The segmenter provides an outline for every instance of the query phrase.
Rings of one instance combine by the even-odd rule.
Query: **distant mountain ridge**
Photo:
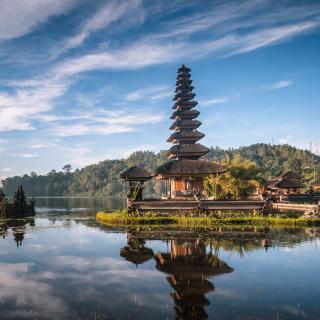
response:
[[[119,174],[127,168],[134,165],[142,166],[151,171],[167,161],[164,150],[156,154],[150,151],[137,151],[130,155],[127,159],[115,160],[105,160],[98,163],[87,166],[74,172],[57,172],[53,170],[46,175],[37,175],[35,172],[29,175],[10,177],[2,181],[4,191],[9,197],[13,194],[19,184],[22,184],[27,196],[123,196],[126,192],[126,185],[119,180]],[[242,157],[255,161],[260,170],[260,176],[262,180],[266,180],[269,176],[277,176],[286,171],[291,170],[300,174],[306,183],[312,182],[314,177],[314,173],[316,173],[316,179],[319,180],[320,157],[306,150],[299,149],[289,145],[273,145],[261,143],[235,149],[229,149],[225,150],[217,147],[211,147],[209,152],[204,158],[214,161],[219,162],[225,159],[231,159],[238,153]],[[156,194],[160,187],[153,181],[149,181],[146,186],[146,194]]]

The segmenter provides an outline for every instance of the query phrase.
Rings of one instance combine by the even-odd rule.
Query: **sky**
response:
[[[199,130],[206,134],[201,144],[224,148],[244,146],[260,142],[280,144],[286,143],[309,150],[311,141],[313,153],[320,152],[320,18],[320,1],[250,0],[246,1],[150,0],[0,0],[0,178],[33,172],[46,173],[54,169],[59,170],[69,162],[75,169],[106,159],[123,158],[138,150],[150,150],[156,152],[170,148],[166,140],[169,134],[177,68],[183,63],[190,67],[202,124]]]

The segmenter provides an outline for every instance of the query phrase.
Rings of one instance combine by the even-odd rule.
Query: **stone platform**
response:
[[[165,214],[177,213],[185,211],[203,211],[207,212],[214,211],[240,211],[251,212],[255,210],[262,210],[264,207],[264,201],[240,201],[232,200],[228,201],[210,200],[198,200],[200,201],[192,200],[146,200],[141,201],[136,201],[132,202],[132,208],[140,212],[157,212]]]

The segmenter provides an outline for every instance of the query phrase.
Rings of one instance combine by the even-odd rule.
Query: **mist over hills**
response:
[[[85,167],[80,170],[77,169],[73,172],[52,170],[46,175],[39,175],[34,172],[21,176],[9,177],[2,181],[4,191],[9,197],[13,194],[19,184],[22,184],[27,196],[124,196],[126,193],[126,184],[120,181],[119,174],[127,168],[134,165],[142,166],[151,172],[160,165],[168,161],[165,155],[165,151],[160,151],[158,154],[150,151],[136,151],[126,159],[112,160],[106,160]],[[261,180],[265,180],[271,176],[277,176],[286,171],[291,170],[300,174],[306,184],[313,182],[315,171],[317,180],[319,179],[320,157],[306,150],[302,150],[289,145],[273,145],[261,143],[235,149],[229,149],[225,150],[217,147],[211,147],[209,152],[204,158],[217,162],[219,162],[227,158],[232,159],[236,154],[240,154],[242,158],[249,159],[255,161],[259,168]],[[153,194],[157,193],[159,186],[157,186],[153,180],[146,183],[146,194]]]

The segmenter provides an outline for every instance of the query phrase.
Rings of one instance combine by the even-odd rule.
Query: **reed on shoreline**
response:
[[[191,227],[207,227],[221,225],[243,225],[266,226],[296,226],[300,227],[307,226],[320,226],[320,218],[289,217],[269,215],[270,216],[264,216],[259,213],[254,214],[242,213],[238,212],[230,213],[226,216],[217,216],[213,217],[206,215],[189,215],[161,216],[156,213],[151,212],[140,214],[138,213],[134,214],[130,214],[124,210],[123,211],[105,212],[98,212],[96,215],[97,221],[106,225],[116,226],[159,225]]]

